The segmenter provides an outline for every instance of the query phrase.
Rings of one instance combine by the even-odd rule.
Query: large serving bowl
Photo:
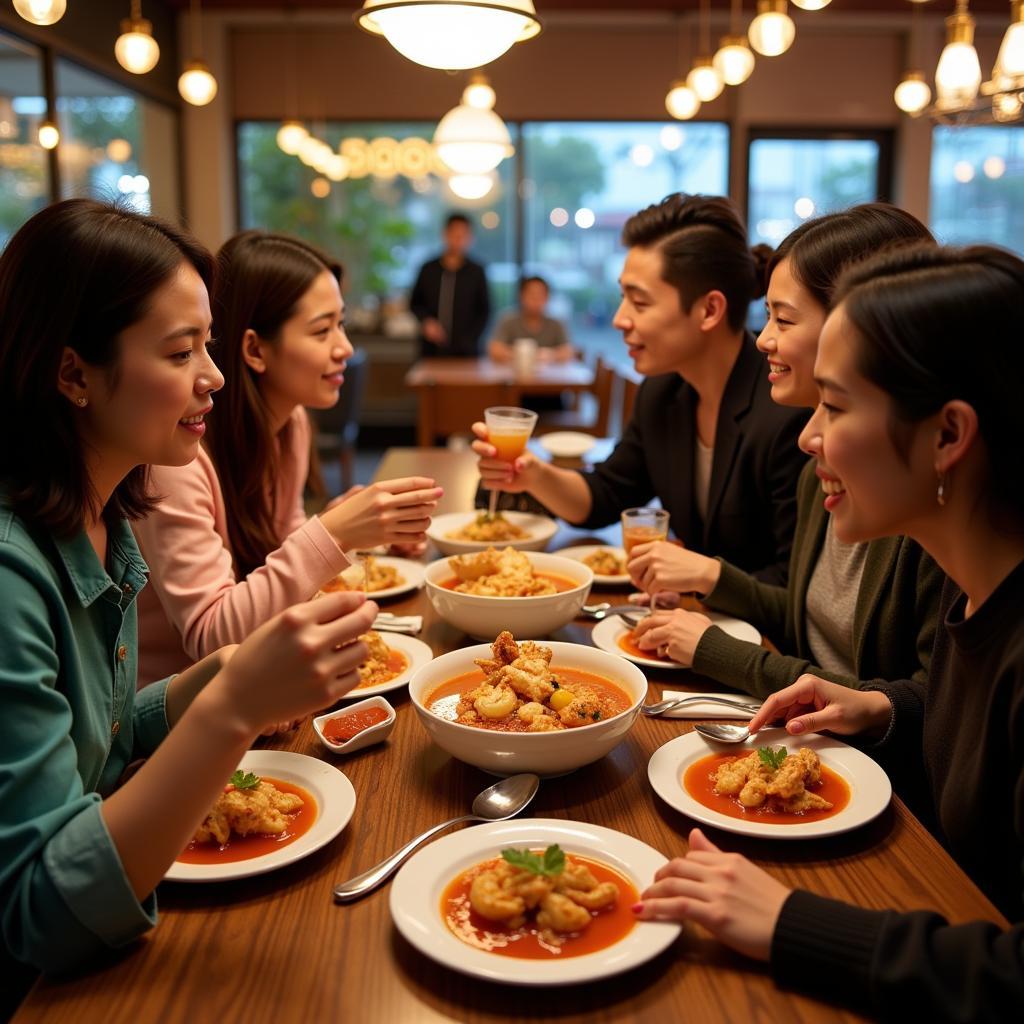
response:
[[[553,650],[552,668],[576,668],[599,675],[620,686],[631,698],[629,710],[614,717],[585,726],[549,732],[506,732],[469,726],[443,719],[429,710],[425,703],[432,692],[444,682],[475,669],[474,659],[492,657],[490,644],[481,644],[442,655],[416,672],[409,684],[409,693],[423,726],[436,744],[457,759],[491,773],[501,775],[531,772],[543,776],[563,774],[600,759],[624,739],[634,722],[648,691],[647,679],[639,668],[624,659],[588,646],[570,643],[540,641]]]
[[[456,555],[480,551],[492,546],[499,548],[511,547],[523,551],[543,551],[557,531],[557,523],[549,517],[530,513],[510,511],[502,511],[501,515],[510,523],[521,528],[528,535],[517,540],[487,542],[454,539],[448,535],[456,532],[473,522],[483,510],[479,509],[472,512],[450,513],[435,516],[426,532],[428,537],[443,555]]]
[[[573,580],[577,585],[569,590],[549,595],[522,597],[492,597],[460,593],[446,588],[443,584],[455,575],[446,558],[428,564],[424,574],[427,595],[438,614],[445,620],[475,638],[491,641],[504,629],[519,637],[544,636],[572,621],[579,613],[588,596],[593,580],[593,573],[586,565],[572,559],[543,553],[528,552],[527,556],[536,572],[553,574]]]

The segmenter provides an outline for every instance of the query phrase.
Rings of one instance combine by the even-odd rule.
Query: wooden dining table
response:
[[[424,358],[415,363],[406,374],[405,385],[418,395],[417,444],[424,447],[432,445],[437,437],[459,432],[467,433],[472,422],[483,418],[484,408],[496,405],[521,406],[524,395],[557,395],[563,392],[581,392],[593,388],[594,371],[578,360],[561,363],[537,363],[529,374],[519,375],[511,364],[497,363],[487,358]]]
[[[158,891],[161,921],[149,935],[74,978],[39,980],[13,1018],[14,1024],[294,1024],[325,1021],[396,1024],[456,1021],[471,1023],[546,1020],[564,1022],[830,1022],[862,1020],[858,1015],[775,986],[766,966],[733,954],[696,926],[686,926],[667,951],[628,973],[571,986],[528,990],[474,979],[425,957],[400,937],[390,918],[387,886],[353,904],[337,905],[331,895],[336,884],[368,868],[421,831],[468,811],[474,795],[495,779],[454,759],[430,742],[404,689],[386,695],[397,710],[397,725],[387,741],[343,758],[323,750],[308,721],[291,734],[260,742],[263,747],[297,752],[333,765],[350,779],[358,800],[350,824],[324,848],[291,865],[249,879],[205,884],[162,883]],[[955,923],[984,918],[1005,928],[1007,922],[896,796],[879,818],[851,832],[822,839],[777,841],[704,830],[721,848],[745,854],[785,883],[872,908],[934,909]],[[600,824],[638,838],[668,857],[684,854],[693,822],[661,801],[647,781],[647,763],[659,746],[693,729],[693,720],[640,718],[622,743],[598,762],[543,784],[526,815]],[[438,655],[476,642],[437,617],[425,593],[418,591],[381,604],[389,612],[423,615],[422,637]],[[658,699],[663,689],[722,690],[690,672],[649,668],[650,699]],[[552,634],[553,639],[588,644],[593,623],[581,619]],[[581,541],[579,532],[562,527],[550,549]],[[628,591],[595,588],[590,600],[621,601]],[[411,448],[391,459],[390,469],[406,469],[417,456]],[[448,463],[456,476],[465,459]]]

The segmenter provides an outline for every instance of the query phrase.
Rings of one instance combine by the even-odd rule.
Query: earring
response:
[[[87,407],[88,402],[88,397],[81,396],[75,400],[77,405],[81,408]]]
[[[940,506],[945,506],[946,502],[946,479],[945,474],[940,474],[936,495],[937,504]]]

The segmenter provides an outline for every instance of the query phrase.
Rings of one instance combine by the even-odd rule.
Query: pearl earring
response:
[[[75,400],[77,405],[82,408],[86,407],[88,403],[88,399],[83,396],[79,397]]]
[[[945,506],[946,502],[945,483],[945,474],[939,475],[939,480],[936,495],[937,504],[940,506]]]

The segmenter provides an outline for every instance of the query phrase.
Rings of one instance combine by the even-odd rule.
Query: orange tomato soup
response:
[[[633,701],[623,689],[604,677],[579,669],[558,666],[551,672],[562,687],[571,691],[574,683],[584,684],[596,692],[602,701],[602,716],[598,721],[604,721],[628,710]],[[457,706],[462,695],[480,685],[486,679],[481,669],[475,669],[447,681],[431,691],[424,702],[429,711],[448,721],[455,721]],[[489,720],[482,719],[471,727],[506,732],[529,732],[529,725],[513,713],[505,719]]]
[[[636,887],[617,871],[602,863],[573,853],[572,859],[587,866],[599,883],[610,881],[619,887],[619,895],[615,905],[604,910],[591,912],[591,923],[583,932],[569,934],[561,945],[553,945],[542,938],[532,916],[519,929],[509,929],[474,912],[468,896],[474,876],[499,864],[498,859],[478,864],[459,875],[445,888],[440,908],[442,918],[455,936],[470,946],[499,955],[527,959],[545,960],[578,956],[602,950],[618,942],[633,929],[637,921],[629,908],[640,899]]]
[[[308,831],[317,820],[318,810],[315,798],[305,789],[295,784],[274,778],[263,776],[263,780],[272,784],[280,791],[295,794],[303,799],[304,805],[298,811],[285,816],[290,822],[281,835],[257,835],[239,836],[232,833],[228,843],[222,847],[213,842],[199,843],[191,842],[177,858],[179,862],[195,864],[218,864],[249,859],[267,854],[292,843]]]
[[[740,759],[734,755],[712,754],[699,759],[687,768],[681,781],[685,790],[697,801],[707,807],[729,817],[769,824],[794,824],[818,821],[834,816],[846,807],[850,799],[850,789],[845,780],[825,765],[821,765],[821,782],[810,790],[833,804],[831,810],[810,810],[800,813],[793,813],[774,811],[766,806],[750,809],[744,807],[737,798],[716,794],[711,776],[720,766]]]
[[[536,578],[550,581],[555,587],[557,592],[562,593],[576,588],[581,585],[576,581],[566,577],[550,573],[535,572],[533,574]],[[440,584],[444,589],[454,590],[463,581],[454,575]],[[470,596],[488,597],[493,595],[471,595]],[[549,595],[524,595],[528,597],[535,596],[551,596]]]

